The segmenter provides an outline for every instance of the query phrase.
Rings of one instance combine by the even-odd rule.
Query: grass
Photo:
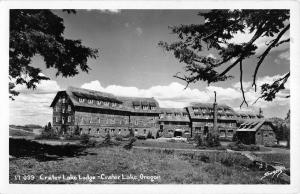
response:
[[[257,153],[259,154],[254,154],[262,158],[262,160],[268,163],[277,162],[283,164],[286,168],[290,168],[290,154],[288,153]]]
[[[9,128],[9,136],[34,136],[35,134],[29,131],[27,131],[20,129]]]
[[[195,146],[192,144],[184,142],[161,142],[153,140],[137,140],[134,144],[134,146],[139,147],[148,147],[163,148],[180,149],[195,149]]]
[[[233,153],[220,152],[200,153],[196,154],[190,153],[184,153],[164,152],[134,149],[128,151],[119,146],[109,147],[88,148],[77,152],[85,152],[85,154],[80,154],[58,155],[59,157],[52,160],[48,160],[40,161],[32,155],[24,155],[10,160],[9,173],[9,183],[42,184],[62,184],[66,183],[93,184],[110,184],[114,183],[129,184],[140,184],[144,183],[149,184],[153,183],[164,184],[266,184],[279,183],[275,181],[267,179],[260,180],[264,172],[260,171],[256,171],[249,168],[250,161],[245,157],[239,154]],[[84,180],[67,180],[63,179],[57,180],[41,180],[40,175],[47,176],[60,176],[64,175],[66,177],[71,175],[78,178],[78,174],[82,177],[87,175],[96,177],[94,181]],[[138,179],[100,179],[102,174],[117,176],[136,176]],[[22,175],[31,175],[32,180],[24,180]],[[55,156],[55,152],[64,153],[59,150],[52,150],[51,154]],[[149,177],[146,179],[140,177],[141,174]],[[44,146],[44,153],[48,152],[48,148]],[[21,177],[19,180],[18,175]]]

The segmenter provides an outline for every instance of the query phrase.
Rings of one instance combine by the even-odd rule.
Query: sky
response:
[[[91,69],[89,73],[81,72],[76,76],[71,78],[55,77],[55,69],[46,69],[43,58],[39,56],[34,57],[31,65],[42,69],[43,74],[51,78],[51,80],[41,82],[35,90],[28,90],[23,86],[17,86],[20,95],[10,102],[10,124],[37,124],[44,125],[51,120],[52,112],[50,105],[57,91],[63,90],[70,86],[79,87],[107,92],[123,96],[152,97],[157,99],[161,107],[183,107],[192,102],[213,102],[213,91],[217,91],[217,99],[218,103],[229,105],[237,111],[251,111],[258,112],[259,107],[263,110],[265,117],[279,117],[284,118],[289,109],[289,99],[280,97],[289,92],[289,81],[286,86],[286,90],[282,93],[272,102],[259,101],[252,105],[259,95],[259,89],[256,93],[251,86],[251,81],[257,58],[252,58],[244,62],[244,85],[246,92],[246,98],[249,103],[249,107],[239,107],[242,101],[238,76],[230,80],[214,84],[209,86],[205,83],[199,82],[191,85],[186,89],[183,81],[173,77],[176,72],[183,72],[184,64],[177,61],[172,53],[168,53],[158,46],[159,41],[173,42],[177,40],[176,35],[172,34],[169,27],[184,24],[200,24],[204,22],[203,18],[197,15],[200,10],[81,10],[74,14],[68,14],[59,10],[54,10],[55,14],[63,18],[65,27],[64,36],[71,39],[81,39],[83,45],[99,49],[100,53],[98,59],[89,59],[88,64]],[[273,50],[264,61],[258,73],[258,85],[269,83],[288,72],[290,67],[289,43]],[[251,39],[251,34],[237,34],[232,42],[245,42]],[[257,39],[258,55],[266,46],[266,39]],[[239,68],[233,68],[230,74],[234,76],[239,74]],[[216,57],[214,51],[206,53],[212,57]]]

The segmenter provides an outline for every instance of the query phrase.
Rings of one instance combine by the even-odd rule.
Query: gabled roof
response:
[[[162,114],[160,115],[164,117],[160,117],[159,121],[163,121],[176,122],[190,122],[190,120],[188,116],[188,112],[187,112],[185,108],[160,108],[161,113]],[[169,116],[167,116],[167,114],[172,114]],[[184,116],[185,113],[187,116]],[[177,116],[174,115],[177,114]]]
[[[269,121],[265,119],[250,119],[252,120],[247,120],[243,123],[240,126],[236,131],[243,132],[243,131],[247,132],[245,131],[252,132],[250,131],[255,132],[262,126],[262,125],[267,123],[272,125],[273,124]]]
[[[56,96],[51,104],[51,108],[54,104],[61,93],[66,93],[69,97],[72,103],[75,107],[84,107],[100,109],[109,109],[114,110],[131,112],[138,113],[159,113],[159,105],[157,101],[153,98],[146,98],[130,97],[126,97],[118,96],[108,93],[97,91],[79,88],[73,87],[68,87],[67,90],[58,92]],[[93,104],[89,104],[86,102],[83,103],[79,102],[79,98],[82,98],[96,100],[100,101],[116,103],[118,105],[114,107],[102,105]],[[134,103],[135,104],[142,105],[149,105],[157,108],[154,110],[143,110],[141,109],[137,110],[133,108]]]
[[[213,109],[213,104],[211,103],[192,103],[192,105],[187,107],[187,109],[190,115],[191,119],[206,119],[206,116],[209,115],[213,115],[213,112],[210,112],[209,109]],[[230,107],[226,105],[222,104],[217,104],[217,115],[220,116],[226,116],[218,119],[223,120],[236,120],[236,114],[234,110]],[[212,116],[211,118],[207,118],[209,119],[213,119]],[[196,108],[199,111],[195,111]],[[201,116],[198,116],[199,115]]]

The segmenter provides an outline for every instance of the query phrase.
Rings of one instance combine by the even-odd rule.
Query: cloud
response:
[[[84,88],[96,90],[104,92],[108,92],[116,95],[123,96],[150,97],[154,97],[159,103],[161,107],[172,108],[181,108],[190,105],[191,102],[201,102],[205,103],[214,101],[214,91],[218,92],[217,93],[217,99],[218,103],[222,104],[226,104],[236,109],[240,109],[239,107],[242,100],[242,95],[240,91],[240,82],[235,83],[230,87],[208,86],[200,90],[198,89],[193,89],[189,88],[185,89],[185,85],[175,82],[168,85],[159,85],[151,87],[147,89],[140,89],[136,87],[132,87],[116,85],[110,85],[104,88],[99,81],[95,80],[84,84],[80,87]],[[256,110],[256,113],[259,108],[263,108],[267,109],[271,107],[280,106],[285,106],[289,105],[289,98],[284,98],[289,92],[289,81],[287,82],[285,91],[279,93],[277,98],[271,102],[260,100],[252,106],[252,104],[260,95],[260,86],[264,83],[270,83],[274,80],[278,78],[283,75],[277,75],[273,76],[267,76],[257,79],[258,89],[256,93],[251,86],[252,82],[243,82],[246,91],[245,95],[249,105],[246,109],[244,106],[242,110],[247,110],[249,111]]]
[[[251,33],[249,29],[247,29],[246,28],[245,33],[240,32],[236,33],[232,39],[227,42],[230,43],[234,43],[236,44],[245,43],[249,42],[254,35],[255,33],[255,31]],[[259,38],[254,42],[257,47],[256,54],[261,54],[267,47],[271,40],[273,40],[277,35],[276,33],[274,37],[261,37]],[[272,48],[271,52],[273,51],[277,51],[286,50],[288,47],[289,49],[289,43],[286,43],[274,48]],[[289,34],[290,34],[288,30],[281,38],[280,40],[282,40],[286,39],[290,37]]]
[[[121,10],[119,9],[87,9],[85,10],[89,12],[96,11],[103,13],[112,14],[117,14],[121,13]]]
[[[136,27],[135,29],[135,33],[139,36],[143,34],[143,31],[141,27]]]
[[[36,124],[45,125],[48,121],[52,122],[52,110],[50,107],[50,105],[57,92],[60,88],[56,81],[50,80],[44,80],[40,82],[35,90],[29,89],[25,88],[27,87],[23,85],[17,85],[15,89],[21,93],[17,96],[16,96],[14,101],[9,101],[9,123],[12,124],[22,125],[27,124]]]

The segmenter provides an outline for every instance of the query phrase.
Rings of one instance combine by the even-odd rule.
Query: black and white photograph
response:
[[[290,35],[293,25],[300,25],[291,22],[292,12],[290,8],[280,7],[238,8],[237,3],[231,8],[209,7],[169,8],[164,7],[148,8],[121,8],[116,9],[92,7],[88,9],[70,5],[52,8],[28,7],[24,8],[13,6],[6,9],[8,16],[7,72],[3,76],[8,77],[4,93],[8,109],[6,113],[8,121],[6,141],[7,145],[8,174],[6,182],[11,186],[34,185],[99,185],[146,185],[175,185],[264,185],[289,186],[294,172],[291,163],[293,144],[293,130],[300,131],[291,126],[291,118],[296,108],[292,105],[292,76],[296,76],[291,65],[292,44],[296,39]]]

